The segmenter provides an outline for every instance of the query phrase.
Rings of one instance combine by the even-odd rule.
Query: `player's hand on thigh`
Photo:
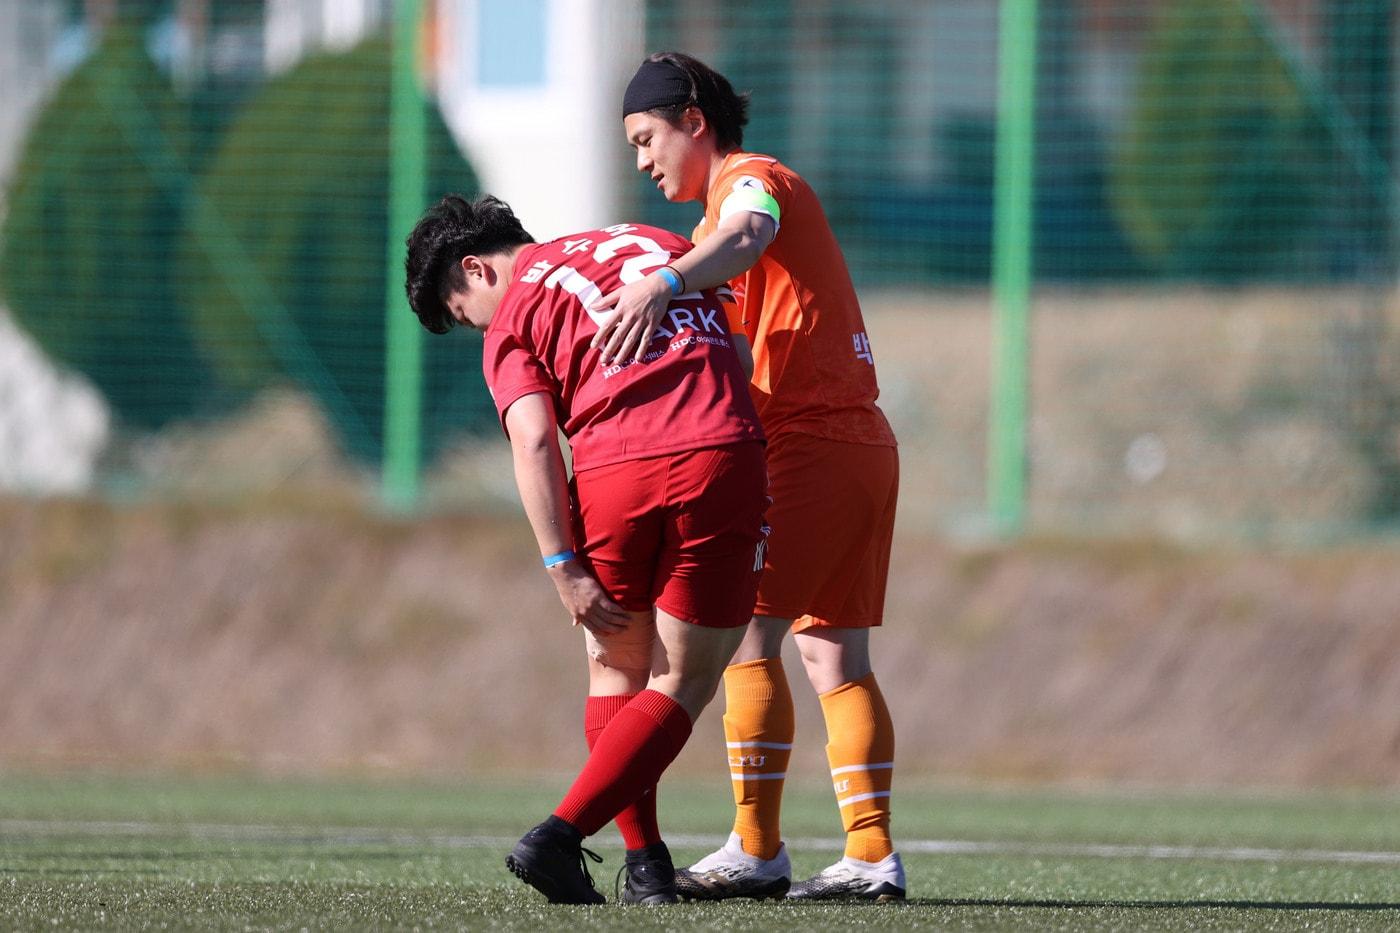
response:
[[[555,583],[562,602],[575,625],[582,625],[595,634],[610,634],[626,629],[630,614],[610,598],[596,579],[575,561],[570,560],[550,568],[550,574]]]

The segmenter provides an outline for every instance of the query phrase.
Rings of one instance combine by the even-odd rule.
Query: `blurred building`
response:
[[[461,139],[486,188],[512,204],[528,229],[539,239],[619,222],[620,188],[631,166],[621,128],[620,103],[623,85],[644,53],[644,0],[438,0],[437,79],[445,116]]]
[[[626,152],[615,110],[624,74],[642,54],[642,0],[511,0],[427,0],[424,4],[425,78],[484,187],[512,202],[537,238],[615,222]],[[240,102],[270,76],[289,70],[308,55],[324,49],[345,50],[388,26],[393,0],[177,0],[155,4],[142,0],[0,0],[0,84],[6,104],[0,108],[0,193],[6,189],[33,119],[48,96],[95,48],[104,28],[121,12],[138,12],[144,20],[148,55],[188,102],[196,131],[216,135]],[[103,399],[78,376],[57,370],[22,332],[8,323],[0,310],[0,488],[73,492],[88,486],[111,430]]]
[[[616,111],[622,85],[644,48],[644,0],[430,0],[426,4],[425,43],[442,109],[488,187],[517,204],[536,228],[560,231],[616,220],[619,157],[625,152]],[[148,29],[148,52],[178,84],[188,87],[200,82],[251,83],[286,70],[317,49],[346,49],[385,25],[393,0],[173,0]],[[7,103],[0,111],[0,181],[6,180],[34,108],[51,88],[92,50],[96,35],[119,9],[119,0],[5,0],[0,3],[0,81]]]

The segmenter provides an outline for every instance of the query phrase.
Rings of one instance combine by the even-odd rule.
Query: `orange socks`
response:
[[[729,666],[724,673],[726,711],[723,720],[736,809],[734,832],[739,835],[745,852],[763,859],[775,858],[781,845],[780,822],[781,798],[794,735],[795,721],[792,701],[781,659],[761,659]]]
[[[766,659],[728,666],[724,676],[726,703],[724,726],[736,807],[735,829],[747,853],[767,860],[776,856],[781,843],[780,822],[781,798],[794,735],[793,703],[780,659]],[[867,862],[879,862],[893,851],[890,835],[890,801],[895,741],[892,721],[873,674],[819,696],[828,732],[827,754],[847,840],[845,855]]]
[[[828,732],[827,753],[838,804],[847,835],[846,856],[868,862],[878,862],[893,852],[890,834],[890,799],[895,741],[892,721],[874,676],[870,674],[858,681],[845,684],[819,696]]]

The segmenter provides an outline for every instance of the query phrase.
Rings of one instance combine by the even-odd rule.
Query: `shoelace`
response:
[[[614,900],[621,901],[621,888],[623,875],[627,873],[629,865],[625,862],[619,869],[615,877],[614,886]]]
[[[625,862],[619,869],[615,877],[614,886],[614,900],[621,901],[622,877],[627,873],[630,865]],[[649,863],[645,862],[635,863],[638,868],[643,868]]]
[[[585,847],[579,846],[580,858],[580,867],[589,885],[596,888],[594,881],[588,869],[588,860],[590,859],[596,863],[602,864],[604,859],[595,852]]]

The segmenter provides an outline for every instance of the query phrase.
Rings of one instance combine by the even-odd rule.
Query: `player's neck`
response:
[[[707,202],[709,193],[722,170],[725,163],[729,157],[740,150],[736,147],[723,151],[713,150],[710,155],[704,190],[700,199],[702,204]]]
[[[503,275],[506,282],[514,281],[514,271],[517,259],[520,253],[526,246],[530,246],[535,244],[520,244],[510,249],[507,253],[503,254],[502,264],[498,268],[498,272]]]

